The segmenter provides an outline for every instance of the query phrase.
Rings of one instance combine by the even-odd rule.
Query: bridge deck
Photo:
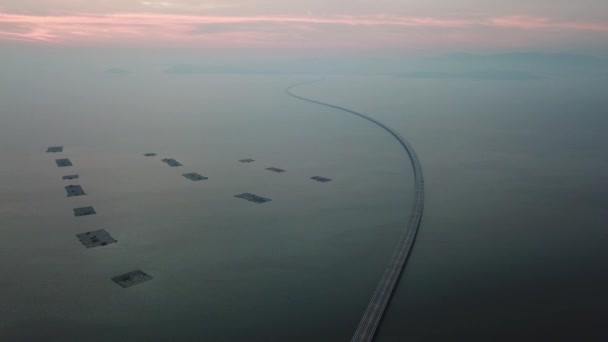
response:
[[[346,108],[299,96],[291,92],[292,88],[314,82],[304,82],[289,87],[286,92],[291,96],[301,100],[335,109],[358,116],[375,124],[391,134],[402,146],[410,159],[414,173],[415,189],[414,202],[407,225],[399,240],[398,244],[374,293],[351,340],[353,342],[372,341],[403,269],[413,246],[421,221],[424,204],[424,182],[421,165],[415,152],[410,144],[396,131],[379,121],[367,115]]]

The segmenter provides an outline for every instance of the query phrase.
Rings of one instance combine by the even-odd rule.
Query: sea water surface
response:
[[[604,341],[608,336],[605,320],[608,304],[608,276],[605,265],[608,260],[608,210],[608,134],[608,98],[604,95],[608,80],[600,74],[583,77],[550,77],[522,82],[474,80],[382,79],[375,83],[330,79],[316,95],[323,100],[336,102],[369,113],[401,132],[414,146],[423,166],[425,178],[425,213],[415,248],[378,334],[377,341],[573,341]]]
[[[355,117],[288,97],[283,90],[293,83],[313,79],[306,76],[172,75],[159,72],[95,77],[74,72],[59,84],[49,78],[24,78],[2,85],[0,143],[4,161],[0,173],[0,289],[4,298],[0,311],[0,339],[33,341],[188,340],[221,341],[349,341],[406,223],[414,194],[410,163],[399,145],[383,130]],[[335,76],[295,90],[299,94],[367,113],[401,132],[416,150],[423,165],[427,191],[424,217],[416,246],[380,330],[377,341],[501,340],[574,337],[576,333],[599,338],[606,335],[600,313],[606,308],[606,211],[607,121],[603,79],[500,81],[411,79],[388,76]],[[74,235],[105,228],[119,243],[87,250]],[[155,279],[123,290],[110,277],[140,268]],[[246,191],[273,199],[262,206],[232,197]],[[67,198],[63,186],[80,183],[88,196]],[[97,215],[74,218],[72,208],[93,205]],[[195,171],[210,179],[192,183],[180,174]],[[71,158],[74,167],[57,168],[55,158]],[[170,169],[160,158],[175,158],[185,166]],[[308,179],[316,174],[334,179],[325,185]],[[47,146],[64,145],[63,153],[45,153]],[[279,174],[264,170],[271,165],[288,170]],[[63,181],[62,175],[79,173],[79,180]],[[238,163],[243,157],[256,159],[252,164]],[[143,157],[146,152],[156,152],[158,157]]]

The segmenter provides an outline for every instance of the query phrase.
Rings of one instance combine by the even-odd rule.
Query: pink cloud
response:
[[[4,39],[9,40],[30,41],[49,42],[55,40],[56,36],[50,33],[44,29],[34,28],[26,32],[8,31],[0,31],[0,40]]]
[[[408,46],[412,42],[425,45],[424,40],[435,42],[459,37],[454,43],[466,38],[467,34],[474,37],[485,28],[495,28],[519,30],[548,30],[591,31],[608,32],[608,24],[588,22],[556,22],[546,18],[518,16],[472,19],[461,19],[430,17],[410,17],[383,15],[365,16],[208,16],[150,13],[127,13],[95,14],[79,13],[67,15],[32,15],[0,13],[0,40],[19,40],[71,44],[120,44],[124,43],[153,44],[160,42],[167,44],[188,44],[199,43],[205,46],[231,47],[299,46],[366,47],[381,46]]]
[[[41,24],[49,25],[66,23],[79,24],[132,24],[158,26],[169,24],[190,24],[223,23],[261,22],[276,23],[323,23],[353,25],[383,25],[416,26],[461,27],[472,23],[467,21],[424,17],[407,17],[373,16],[363,17],[351,16],[319,17],[303,16],[299,17],[291,16],[202,16],[148,13],[120,13],[100,15],[89,15],[85,14],[61,16],[40,16],[0,13],[0,22],[11,23],[18,23]]]
[[[580,22],[560,22],[552,21],[548,18],[521,16],[510,16],[506,17],[499,17],[488,20],[488,24],[492,26],[509,28],[528,29],[565,29],[589,31],[608,31],[608,23]]]

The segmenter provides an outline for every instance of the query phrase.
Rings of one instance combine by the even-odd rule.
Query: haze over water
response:
[[[12,275],[1,282],[6,297],[2,334],[9,339],[41,339],[49,335],[75,340],[95,330],[94,339],[107,340],[123,334],[132,338],[159,339],[200,337],[211,340],[348,340],[406,221],[412,198],[411,168],[397,144],[384,132],[362,120],[286,97],[284,87],[311,76],[176,75],[134,72],[125,76],[104,75],[94,82],[76,74],[58,88],[46,79],[26,80],[19,85],[31,90],[26,97],[16,85],[2,91],[4,125],[0,137],[7,162],[2,169],[2,269]],[[415,249],[377,340],[394,342],[406,334],[420,341],[469,336],[492,339],[545,336],[555,330],[542,316],[565,323],[584,317],[588,333],[604,334],[595,312],[606,303],[601,291],[607,283],[600,264],[605,260],[605,198],[606,104],[602,78],[513,81],[417,79],[382,76],[330,76],[321,82],[296,89],[297,93],[369,113],[408,136],[423,162],[427,188],[427,208]],[[98,250],[83,248],[74,236],[78,233],[104,227],[120,242]],[[126,292],[108,278],[140,267],[156,279]],[[86,197],[65,198],[61,175],[79,172]],[[273,198],[269,204],[257,205],[231,197],[247,191]],[[71,208],[93,204],[99,214],[75,219]],[[202,183],[187,182],[180,173],[196,171],[210,178]],[[174,170],[160,162],[161,157],[175,158],[186,166]],[[54,158],[70,157],[75,167],[57,169]],[[335,181],[323,185],[307,179],[315,174],[330,177]],[[49,145],[65,145],[63,154],[43,153]],[[273,165],[288,170],[278,175],[263,169]],[[236,162],[249,156],[257,161],[249,165]],[[160,157],[146,158],[144,152],[157,152]],[[502,329],[507,325],[513,328],[508,335]],[[565,328],[554,333],[575,333]]]
[[[0,196],[0,341],[349,341],[405,228],[414,199],[413,173],[408,157],[393,137],[363,119],[287,96],[285,88],[296,83],[319,80],[293,89],[295,94],[362,112],[386,124],[409,140],[421,161],[425,182],[425,205],[420,234],[374,341],[606,341],[607,294],[608,150],[608,66],[606,2],[585,0],[586,6],[546,1],[501,3],[497,1],[379,1],[371,3],[292,1],[288,7],[282,2],[205,1],[143,2],[108,1],[88,4],[64,1],[0,1]],[[86,249],[75,234],[105,228],[118,243]],[[139,268],[154,278],[125,290],[110,278]],[[260,205],[233,197],[246,191],[273,200]],[[80,184],[88,195],[67,198],[64,185]],[[93,205],[98,214],[74,218],[73,208]],[[210,178],[194,183],[181,175],[193,171]],[[173,169],[160,160],[173,157],[184,166]],[[57,158],[70,158],[73,167],[58,168]],[[48,146],[64,146],[62,153],[45,153]],[[314,182],[312,176],[332,178],[328,183]],[[77,180],[61,180],[67,174],[80,174]],[[267,166],[285,169],[283,173],[268,172]]]

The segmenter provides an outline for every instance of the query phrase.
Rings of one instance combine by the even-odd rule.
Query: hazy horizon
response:
[[[0,279],[0,341],[328,341],[350,341],[403,234],[413,232],[409,219],[420,201],[417,171],[397,135],[407,138],[419,160],[424,176],[424,210],[416,239],[373,341],[607,341],[608,235],[608,157],[608,1],[602,0],[565,1],[433,0],[288,1],[270,0],[170,0],[164,1],[0,0],[0,151],[4,160],[0,173]],[[76,237],[102,229],[117,242],[90,247]],[[386,129],[358,116],[314,101],[345,107],[381,121]],[[137,269],[152,278],[124,289]],[[74,208],[93,206],[97,214],[76,218]],[[67,185],[79,185],[87,195],[66,197]],[[251,194],[271,200],[261,204],[242,199]],[[313,103],[288,95],[287,87],[310,81],[291,90]],[[174,168],[160,161],[171,157],[184,165]],[[69,158],[73,166],[59,168],[55,159]],[[186,179],[188,172],[204,176],[198,180]],[[62,152],[46,153],[52,146],[63,146]]]

